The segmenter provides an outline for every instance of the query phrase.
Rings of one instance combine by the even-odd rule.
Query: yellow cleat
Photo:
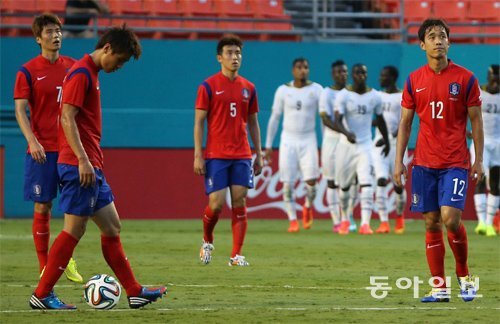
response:
[[[496,237],[497,235],[497,234],[493,226],[494,225],[487,225],[486,228],[486,236],[489,237]]]
[[[65,271],[64,272],[68,280],[78,283],[83,283],[83,278],[78,272],[75,260],[72,257],[69,261]]]
[[[486,233],[486,226],[483,222],[479,222],[477,226],[476,226],[474,231],[476,232],[474,233],[481,235],[485,235]]]

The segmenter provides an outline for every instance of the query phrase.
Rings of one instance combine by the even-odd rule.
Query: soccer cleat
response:
[[[349,231],[352,232],[356,232],[357,230],[357,226],[354,219],[353,215],[351,214],[349,218],[349,223],[350,223],[349,227]]]
[[[78,283],[83,283],[83,278],[78,272],[75,260],[71,258],[68,263],[64,272],[68,280]]]
[[[312,207],[308,208],[304,206],[303,205],[302,216],[302,225],[304,229],[310,229],[313,222],[313,211]]]
[[[390,233],[390,227],[389,222],[381,222],[379,226],[376,231],[376,233]]]
[[[235,255],[235,257],[234,258],[230,258],[228,265],[231,266],[249,266],[250,264],[246,261],[244,256],[239,255]]]
[[[403,234],[405,230],[405,222],[404,217],[403,215],[396,217],[396,220],[394,232],[397,234]]]
[[[340,235],[346,235],[350,233],[349,228],[350,224],[349,221],[342,221],[339,228],[338,233]]]
[[[449,289],[445,288],[434,288],[420,300],[424,303],[437,302],[449,302],[450,300],[450,296]]]
[[[205,264],[209,264],[211,262],[212,258],[212,251],[215,249],[213,244],[207,242],[203,242],[203,243],[200,249],[200,258],[201,262]]]
[[[496,237],[497,235],[497,234],[494,227],[492,226],[494,225],[487,225],[486,228],[486,232],[485,230],[486,237]]]
[[[148,304],[154,302],[159,298],[162,298],[167,292],[166,287],[162,286],[156,288],[150,288],[142,287],[141,292],[139,296],[128,296],[129,307],[135,309],[143,307]]]
[[[373,234],[373,230],[370,228],[369,224],[363,224],[359,230],[359,234],[366,235],[371,235]]]
[[[291,233],[299,232],[299,224],[297,220],[292,220],[294,221],[290,221],[290,226],[289,224],[288,232]]]
[[[341,225],[342,224],[336,224],[338,225],[333,225],[332,230],[333,233],[339,233],[339,232]]]
[[[29,304],[32,309],[51,310],[76,310],[76,305],[66,304],[57,297],[52,290],[47,297],[43,298],[39,298],[33,293],[29,301]]]
[[[459,283],[460,289],[460,297],[466,302],[472,301],[475,297],[477,293],[478,288],[477,290],[475,283],[475,277],[471,276],[472,275],[468,275],[464,277],[459,277],[457,278]]]
[[[481,235],[485,235],[486,233],[486,226],[484,222],[479,222],[477,226],[476,226],[474,231],[476,232],[474,233]]]

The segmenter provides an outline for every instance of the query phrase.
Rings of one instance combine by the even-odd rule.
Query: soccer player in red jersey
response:
[[[32,25],[32,31],[41,50],[41,54],[24,64],[17,73],[14,90],[15,109],[16,117],[20,128],[28,143],[28,148],[25,160],[24,200],[34,201],[34,212],[32,228],[32,233],[39,262],[39,268],[40,274],[46,265],[50,238],[50,224],[52,201],[57,195],[58,184],[57,163],[58,154],[57,135],[57,123],[63,80],[66,73],[76,60],[59,54],[62,42],[61,23],[57,16],[50,14],[36,16]],[[73,282],[83,283],[83,277],[77,272],[75,260],[70,259],[65,271],[67,278]],[[26,111],[28,105],[30,110],[30,119],[28,119]]]
[[[124,25],[120,28],[116,27],[105,32],[98,41],[94,52],[87,54],[73,65],[64,80],[59,132],[59,155],[57,167],[61,185],[60,207],[64,212],[64,227],[51,247],[46,268],[37,287],[29,301],[31,307],[35,309],[53,309],[66,310],[77,309],[74,305],[65,304],[54,294],[53,289],[80,239],[84,234],[90,216],[100,229],[102,251],[105,259],[123,286],[128,296],[128,300],[130,308],[139,308],[160,298],[166,293],[166,287],[152,288],[145,288],[137,282],[127,258],[124,253],[120,239],[120,219],[113,202],[114,197],[103,173],[103,155],[100,146],[101,132],[101,110],[98,71],[103,70],[107,73],[114,72],[123,66],[133,56],[136,60],[140,57],[141,47],[135,34]]]
[[[233,245],[229,266],[248,266],[249,264],[241,253],[247,227],[246,199],[248,188],[254,188],[253,176],[260,174],[263,164],[260,139],[260,130],[257,116],[258,106],[255,86],[250,82],[238,74],[242,59],[242,41],[235,35],[225,35],[219,41],[217,47],[217,59],[221,66],[221,71],[205,80],[199,87],[195,106],[194,139],[194,174],[205,176],[205,186],[209,201],[204,213],[203,220],[204,237],[200,253],[200,260],[207,265],[211,261],[213,246],[213,232],[224,204],[228,186],[231,194]],[[247,125],[256,153],[252,171],[252,156],[247,133]],[[204,156],[202,147],[205,119],[208,125],[206,146]]]
[[[427,260],[434,282],[434,287],[429,294],[422,298],[421,302],[448,302],[450,295],[445,278],[444,269],[445,246],[443,240],[442,225],[446,226],[448,241],[456,260],[456,273],[460,286],[461,296],[464,301],[473,300],[477,290],[474,279],[470,275],[467,262],[468,256],[468,243],[465,228],[460,220],[465,203],[469,171],[471,179],[477,180],[483,178],[483,128],[478,81],[472,73],[448,59],[449,41],[449,26],[441,19],[427,19],[421,25],[418,32],[421,50],[425,50],[428,64],[411,73],[405,83],[402,100],[402,112],[398,135],[394,177],[396,185],[403,186],[401,176],[407,177],[407,170],[403,163],[404,152],[408,143],[414,114],[418,113],[420,124],[412,171],[412,211],[424,213],[426,228],[426,252]],[[476,158],[471,168],[466,142],[466,132],[467,116],[471,122]]]

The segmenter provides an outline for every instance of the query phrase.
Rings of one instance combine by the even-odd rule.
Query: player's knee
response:
[[[284,183],[283,186],[283,199],[285,202],[289,202],[293,200],[293,188],[291,184],[289,183]]]
[[[64,225],[64,230],[72,236],[79,240],[82,238],[86,231],[87,223],[88,222],[81,222],[79,223],[72,224],[69,226]]]
[[[387,186],[387,179],[383,178],[379,178],[377,181],[377,186],[379,186],[383,187]]]
[[[223,208],[223,204],[222,204],[218,202],[210,202],[209,205],[210,208],[214,214],[220,214]]]
[[[427,231],[441,231],[443,223],[442,224],[442,220],[439,214],[431,214],[429,215],[425,215],[425,226]]]
[[[36,213],[45,214],[49,214],[51,210],[52,206],[52,202],[36,202],[34,205],[34,209]]]
[[[327,183],[328,188],[335,189],[339,188],[338,187],[335,182],[334,180],[328,180]]]
[[[246,205],[246,198],[244,197],[239,197],[237,198],[232,200],[232,204],[233,208],[244,208]]]

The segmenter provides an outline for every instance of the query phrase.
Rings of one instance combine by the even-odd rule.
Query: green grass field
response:
[[[480,293],[484,296],[466,304],[458,296],[458,285],[454,277],[454,261],[451,251],[447,245],[446,274],[452,277],[452,297],[450,303],[423,304],[413,297],[413,287],[405,290],[396,288],[396,279],[404,277],[428,280],[428,271],[425,259],[423,221],[409,221],[405,235],[383,235],[363,236],[352,234],[344,237],[332,234],[330,221],[317,220],[311,230],[292,234],[286,232],[287,221],[265,220],[250,220],[244,253],[251,267],[228,267],[227,263],[231,245],[230,221],[222,220],[217,227],[213,262],[207,266],[200,264],[198,254],[201,237],[201,220],[157,221],[123,221],[122,242],[139,281],[147,285],[167,284],[169,290],[168,297],[141,310],[129,310],[124,293],[118,306],[111,311],[95,311],[85,304],[82,296],[83,288],[62,278],[56,287],[57,294],[64,302],[77,304],[78,308],[75,312],[34,311],[29,308],[28,299],[38,281],[38,267],[31,237],[31,220],[2,220],[0,232],[0,323],[25,323],[33,320],[38,323],[87,322],[155,323],[170,322],[192,323],[231,322],[335,322],[436,323],[440,322],[465,323],[498,323],[500,316],[500,249],[499,238],[480,237],[473,233],[474,222],[466,222],[469,238],[469,266],[472,272],[480,277]],[[89,223],[87,233],[73,254],[85,279],[97,273],[113,274],[105,263],[101,253],[99,234],[95,225]],[[374,299],[365,287],[370,285],[370,276],[389,276],[388,283],[392,288],[385,299]],[[62,220],[53,220],[52,225],[52,240],[62,227]],[[428,292],[429,287],[426,282],[418,289],[419,297]]]

